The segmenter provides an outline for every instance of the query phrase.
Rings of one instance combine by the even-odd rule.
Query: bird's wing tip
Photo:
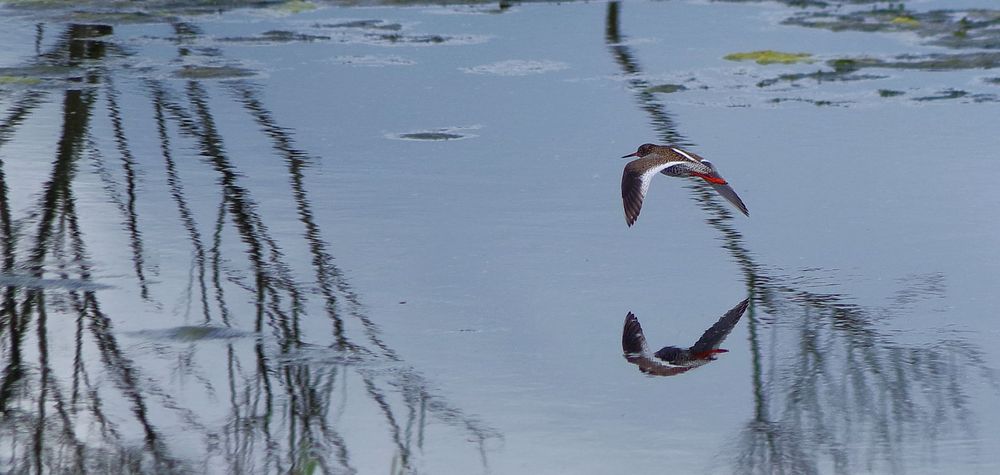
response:
[[[636,316],[632,312],[628,312],[625,318],[624,326],[622,336],[622,348],[627,357],[629,355],[644,354],[648,351],[644,335],[641,327]]]

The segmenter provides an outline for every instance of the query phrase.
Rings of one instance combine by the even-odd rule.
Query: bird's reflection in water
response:
[[[630,312],[626,315],[622,337],[622,347],[625,358],[631,363],[637,365],[643,373],[659,376],[674,376],[702,366],[716,359],[715,355],[728,351],[719,348],[741,318],[748,306],[750,299],[745,299],[727,312],[717,322],[704,332],[697,342],[688,348],[669,346],[663,347],[651,356],[641,327],[637,318]]]

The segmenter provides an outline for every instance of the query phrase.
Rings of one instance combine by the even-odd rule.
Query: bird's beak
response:
[[[633,153],[620,157],[622,158],[626,158],[635,157],[639,156],[636,154],[639,152],[633,152]]]

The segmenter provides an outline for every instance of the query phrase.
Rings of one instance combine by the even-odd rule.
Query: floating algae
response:
[[[974,69],[989,69],[1000,67],[1000,51],[996,52],[989,52],[962,53],[956,54],[936,53],[921,55],[906,54],[887,59],[870,57],[842,58],[830,60],[826,63],[836,70],[845,71],[852,71],[864,68],[880,68],[937,71]]]
[[[8,85],[25,86],[35,85],[41,82],[41,79],[32,77],[20,76],[16,76],[0,75],[0,86]]]
[[[487,74],[503,76],[521,76],[551,72],[563,70],[569,68],[568,64],[556,61],[540,60],[507,60],[494,63],[460,69],[464,72],[472,74]]]
[[[308,42],[330,40],[331,36],[319,35],[314,35],[283,30],[271,30],[265,32],[258,36],[223,37],[218,40],[224,42],[245,43],[249,42],[254,43],[276,43],[299,42]]]
[[[789,64],[805,62],[811,62],[811,53],[792,53],[780,52],[772,50],[759,50],[750,52],[732,53],[724,56],[724,59],[734,61],[741,61],[752,60],[762,65],[773,64]]]
[[[444,140],[452,140],[465,138],[466,136],[459,134],[444,132],[414,132],[412,133],[407,133],[399,134],[397,138],[412,140],[427,140],[431,141]]]
[[[661,84],[663,85],[652,86],[647,88],[646,91],[652,93],[673,93],[689,89],[687,87],[681,84]]]
[[[777,77],[763,80],[757,83],[757,87],[768,87],[780,82],[796,82],[805,79],[815,80],[817,82],[842,81],[853,81],[883,79],[887,76],[868,74],[854,74],[849,70],[839,70],[835,69],[834,71],[818,71],[810,73],[795,73],[783,74]]]
[[[193,342],[197,341],[241,338],[258,336],[257,333],[244,331],[222,326],[202,325],[194,326],[182,326],[170,328],[153,330],[144,330],[131,333],[131,335],[156,340],[162,340],[186,342]]]
[[[955,89],[945,89],[933,95],[917,97],[912,100],[922,102],[926,102],[948,100],[961,99],[966,102],[983,103],[991,103],[998,102],[999,98],[996,94],[979,93],[973,94],[963,90]]]
[[[851,103],[847,101],[817,100],[797,97],[792,98],[772,98],[767,102],[774,104],[778,104],[786,102],[799,102],[811,104],[822,107],[825,106],[845,106]]]
[[[313,27],[322,28],[351,28],[370,29],[392,31],[398,31],[402,29],[402,25],[398,23],[389,23],[383,20],[358,20],[332,24],[317,24]]]
[[[316,9],[317,8],[316,4],[308,1],[298,0],[291,0],[271,7],[274,10],[283,13],[292,14],[296,14]]]
[[[423,130],[392,134],[386,134],[387,138],[399,140],[428,141],[446,141],[457,140],[476,137],[476,134],[464,133],[467,130],[478,129],[480,126],[471,126],[469,127],[451,127],[435,129]]]
[[[476,44],[485,42],[488,38],[481,35],[463,35],[421,34],[404,32],[404,25],[377,19],[369,19],[367,20],[356,20],[331,23],[313,23],[312,27],[318,29],[327,29],[332,36],[334,40],[345,43],[358,43],[382,46],[412,46],[453,44]]]
[[[355,66],[378,67],[387,66],[404,66],[417,64],[415,61],[403,57],[388,55],[389,56],[375,55],[357,55],[353,56],[338,56],[333,60],[341,64]]]
[[[256,74],[251,70],[243,68],[231,66],[190,66],[185,66],[181,69],[174,72],[174,76],[179,78],[186,79],[200,80],[207,79],[228,79],[252,76]]]
[[[934,10],[926,12],[918,12],[897,8],[885,8],[881,9],[861,10],[838,14],[827,11],[811,11],[798,14],[784,20],[783,24],[825,29],[833,31],[892,32],[910,32],[927,39],[930,44],[952,48],[969,48],[1000,49],[1000,10],[984,9],[950,10]]]
[[[69,14],[68,20],[76,22],[87,22],[117,24],[139,24],[173,22],[177,19],[166,13],[152,13],[144,11],[76,11]]]
[[[955,99],[961,98],[967,96],[969,93],[963,90],[947,89],[948,90],[940,91],[937,95],[917,97],[912,100],[916,101],[925,102],[931,101]]]
[[[911,27],[920,27],[920,21],[910,16],[904,15],[900,15],[902,16],[897,16],[890,20],[891,24],[901,25]]]

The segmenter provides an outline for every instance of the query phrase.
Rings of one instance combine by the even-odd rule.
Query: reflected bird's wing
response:
[[[628,163],[624,168],[621,188],[624,209],[627,225],[632,226],[637,219],[645,196],[648,190],[652,176],[671,166],[684,164],[687,162],[677,161],[666,161],[656,158],[641,158]]]
[[[728,184],[718,184],[709,182],[715,191],[738,209],[745,215],[749,217],[749,212],[746,206],[732,187]],[[702,160],[702,164],[707,165],[711,170],[709,176],[718,178],[722,178],[715,167],[707,160]]]
[[[630,361],[639,367],[640,371],[646,374],[656,376],[674,376],[688,371],[695,368],[697,366],[679,366],[663,364],[648,358],[639,358]]]
[[[641,327],[637,319],[633,313],[629,312],[626,316],[624,326],[622,338],[622,348],[624,353],[629,354],[648,354],[648,349],[647,344]]]
[[[646,374],[657,376],[673,376],[687,371],[692,368],[666,364],[648,357],[648,347],[640,325],[634,314],[630,312],[626,315],[622,339],[622,348],[626,359],[639,367],[640,371]]]
[[[690,352],[695,355],[699,355],[717,350],[738,322],[748,306],[750,299],[748,298],[741,302],[729,311],[717,321],[714,325],[704,332],[700,339],[690,348]]]

